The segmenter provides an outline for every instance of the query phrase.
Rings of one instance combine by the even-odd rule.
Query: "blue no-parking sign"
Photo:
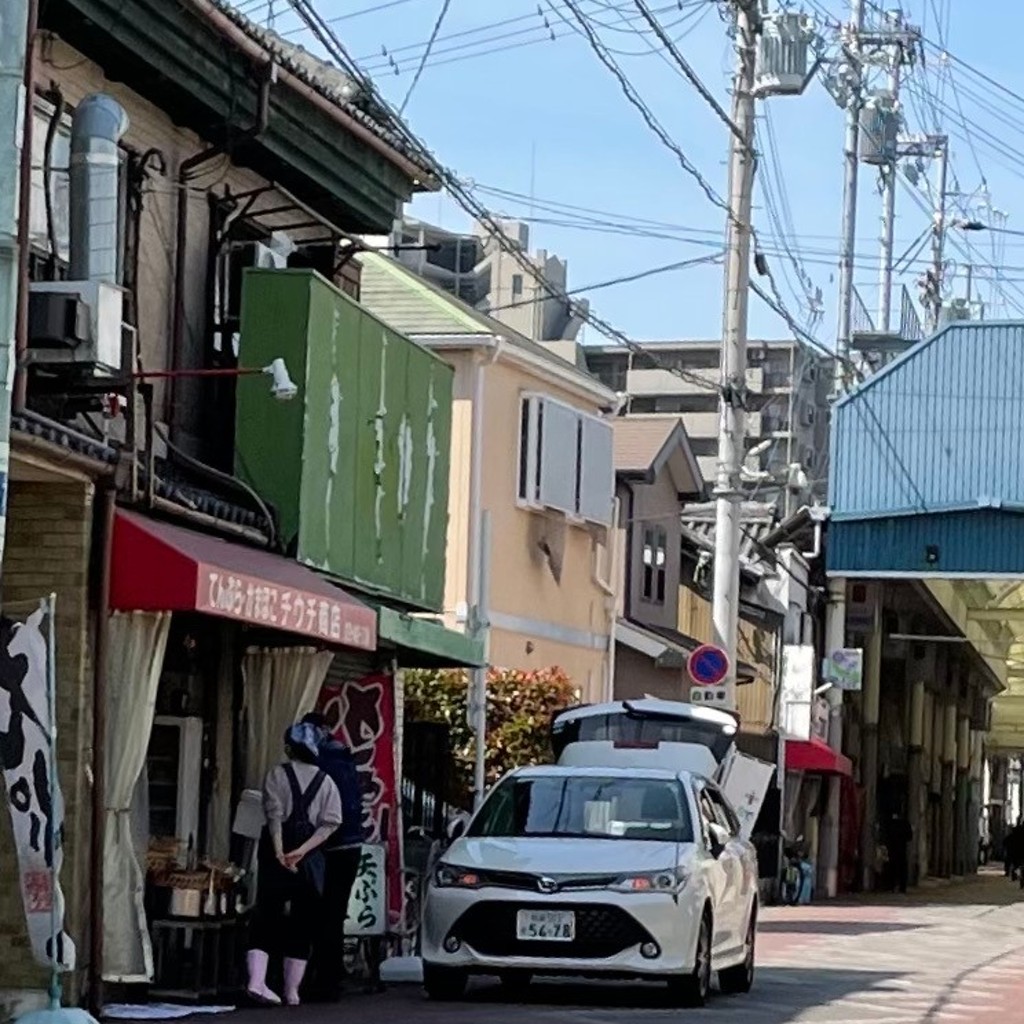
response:
[[[699,686],[716,686],[724,680],[729,670],[729,658],[725,651],[713,645],[702,645],[693,651],[688,658],[687,668],[691,679]]]

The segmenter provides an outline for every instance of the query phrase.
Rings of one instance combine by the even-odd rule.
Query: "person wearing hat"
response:
[[[303,995],[307,1000],[335,1002],[341,994],[344,976],[344,958],[345,922],[352,891],[357,877],[365,834],[363,819],[363,796],[358,767],[351,751],[331,734],[327,720],[322,713],[309,713],[301,720],[318,730],[318,765],[338,787],[342,806],[342,824],[324,844],[325,874],[323,910],[315,928],[310,966]]]
[[[286,760],[269,771],[264,784],[263,797],[266,824],[260,842],[256,906],[249,940],[247,994],[258,1003],[279,1005],[282,1000],[266,983],[271,953],[279,949],[283,956],[283,1001],[292,1006],[300,1005],[299,992],[307,967],[325,882],[324,844],[342,823],[342,806],[337,786],[317,764],[319,752],[319,733],[313,725],[302,723],[289,727],[284,738]]]

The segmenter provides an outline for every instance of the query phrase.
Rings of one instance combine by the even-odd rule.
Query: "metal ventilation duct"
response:
[[[117,283],[119,244],[119,141],[130,125],[127,114],[118,102],[109,95],[93,93],[77,105],[72,124],[70,170],[70,280]]]

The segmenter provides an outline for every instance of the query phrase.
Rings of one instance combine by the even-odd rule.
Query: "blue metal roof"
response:
[[[993,578],[1009,576],[1016,579],[1024,574],[1024,514],[990,509],[913,516],[878,517],[857,521],[848,519],[830,524],[826,549],[826,569],[829,574],[839,576],[883,576]]]
[[[954,323],[914,347],[837,404],[833,411],[831,434],[830,503],[835,522],[974,509],[1024,510],[1024,322]]]

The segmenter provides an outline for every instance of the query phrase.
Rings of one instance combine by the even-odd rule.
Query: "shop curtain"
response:
[[[261,791],[267,771],[283,759],[283,736],[286,729],[315,707],[333,657],[331,652],[318,651],[312,648],[249,649],[242,659],[244,712],[246,728],[245,787]]]
[[[153,978],[153,957],[144,906],[145,872],[137,854],[132,822],[137,787],[145,765],[154,718],[157,693],[171,621],[171,613],[119,612],[110,616],[107,686],[106,780],[106,815],[104,841],[103,902],[103,975],[106,981],[125,983],[146,983]]]

